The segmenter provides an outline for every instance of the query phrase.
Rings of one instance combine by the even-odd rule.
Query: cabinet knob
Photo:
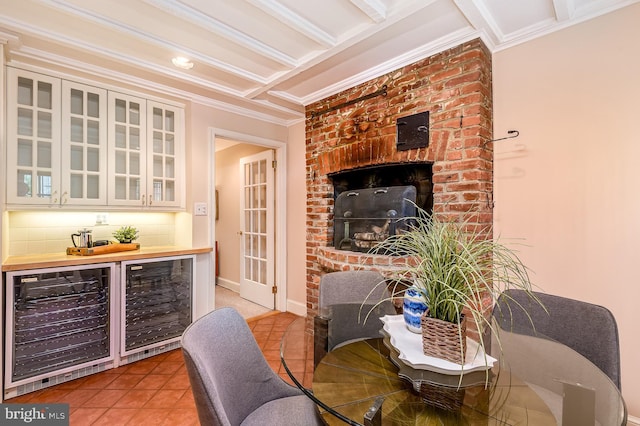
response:
[[[142,195],[141,199],[142,205],[145,205],[145,195]]]

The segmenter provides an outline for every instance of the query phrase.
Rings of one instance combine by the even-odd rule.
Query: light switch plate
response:
[[[207,211],[207,204],[205,203],[195,203],[194,206],[194,215],[197,216],[207,216],[208,212]]]

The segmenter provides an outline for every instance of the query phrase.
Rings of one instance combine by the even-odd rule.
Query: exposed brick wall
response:
[[[429,162],[433,164],[434,214],[461,221],[466,220],[473,226],[488,230],[492,223],[493,159],[492,128],[491,54],[479,38],[389,73],[310,105],[306,107],[307,234],[306,256],[307,282],[307,311],[310,316],[316,315],[318,306],[318,286],[321,276],[327,269],[326,259],[319,263],[319,256],[332,255],[331,261],[343,269],[349,269],[349,257],[360,258],[352,252],[336,253],[330,250],[318,250],[333,244],[333,187],[326,174],[339,171],[389,163]],[[396,119],[424,111],[430,111],[430,143],[428,147],[402,151],[396,151]],[[387,85],[387,95],[375,97],[323,114],[312,114],[379,90]]]

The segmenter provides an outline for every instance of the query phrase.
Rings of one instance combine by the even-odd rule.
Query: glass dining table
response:
[[[380,324],[380,337],[346,342],[331,350],[314,363],[314,339],[311,333],[313,321],[307,318],[299,318],[289,326],[281,341],[281,361],[292,381],[317,404],[325,422],[330,425],[496,425],[625,425],[627,417],[626,406],[619,390],[609,377],[588,360],[565,345],[540,336],[534,337],[501,330],[499,346],[495,340],[486,351],[496,362],[482,366],[465,364],[463,372],[437,367],[438,363],[423,365],[408,361],[403,349],[386,325],[401,319],[388,316]],[[300,368],[302,360],[306,359],[306,368]]]

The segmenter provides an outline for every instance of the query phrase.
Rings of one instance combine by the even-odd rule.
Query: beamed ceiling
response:
[[[157,91],[179,98],[285,125],[304,118],[304,106],[367,80],[478,37],[494,52],[624,7],[640,0],[175,0],[0,0],[0,41],[6,41],[5,60],[12,65],[28,64],[46,70],[73,73]],[[177,56],[187,57],[195,64],[191,70],[177,69],[170,60]]]

